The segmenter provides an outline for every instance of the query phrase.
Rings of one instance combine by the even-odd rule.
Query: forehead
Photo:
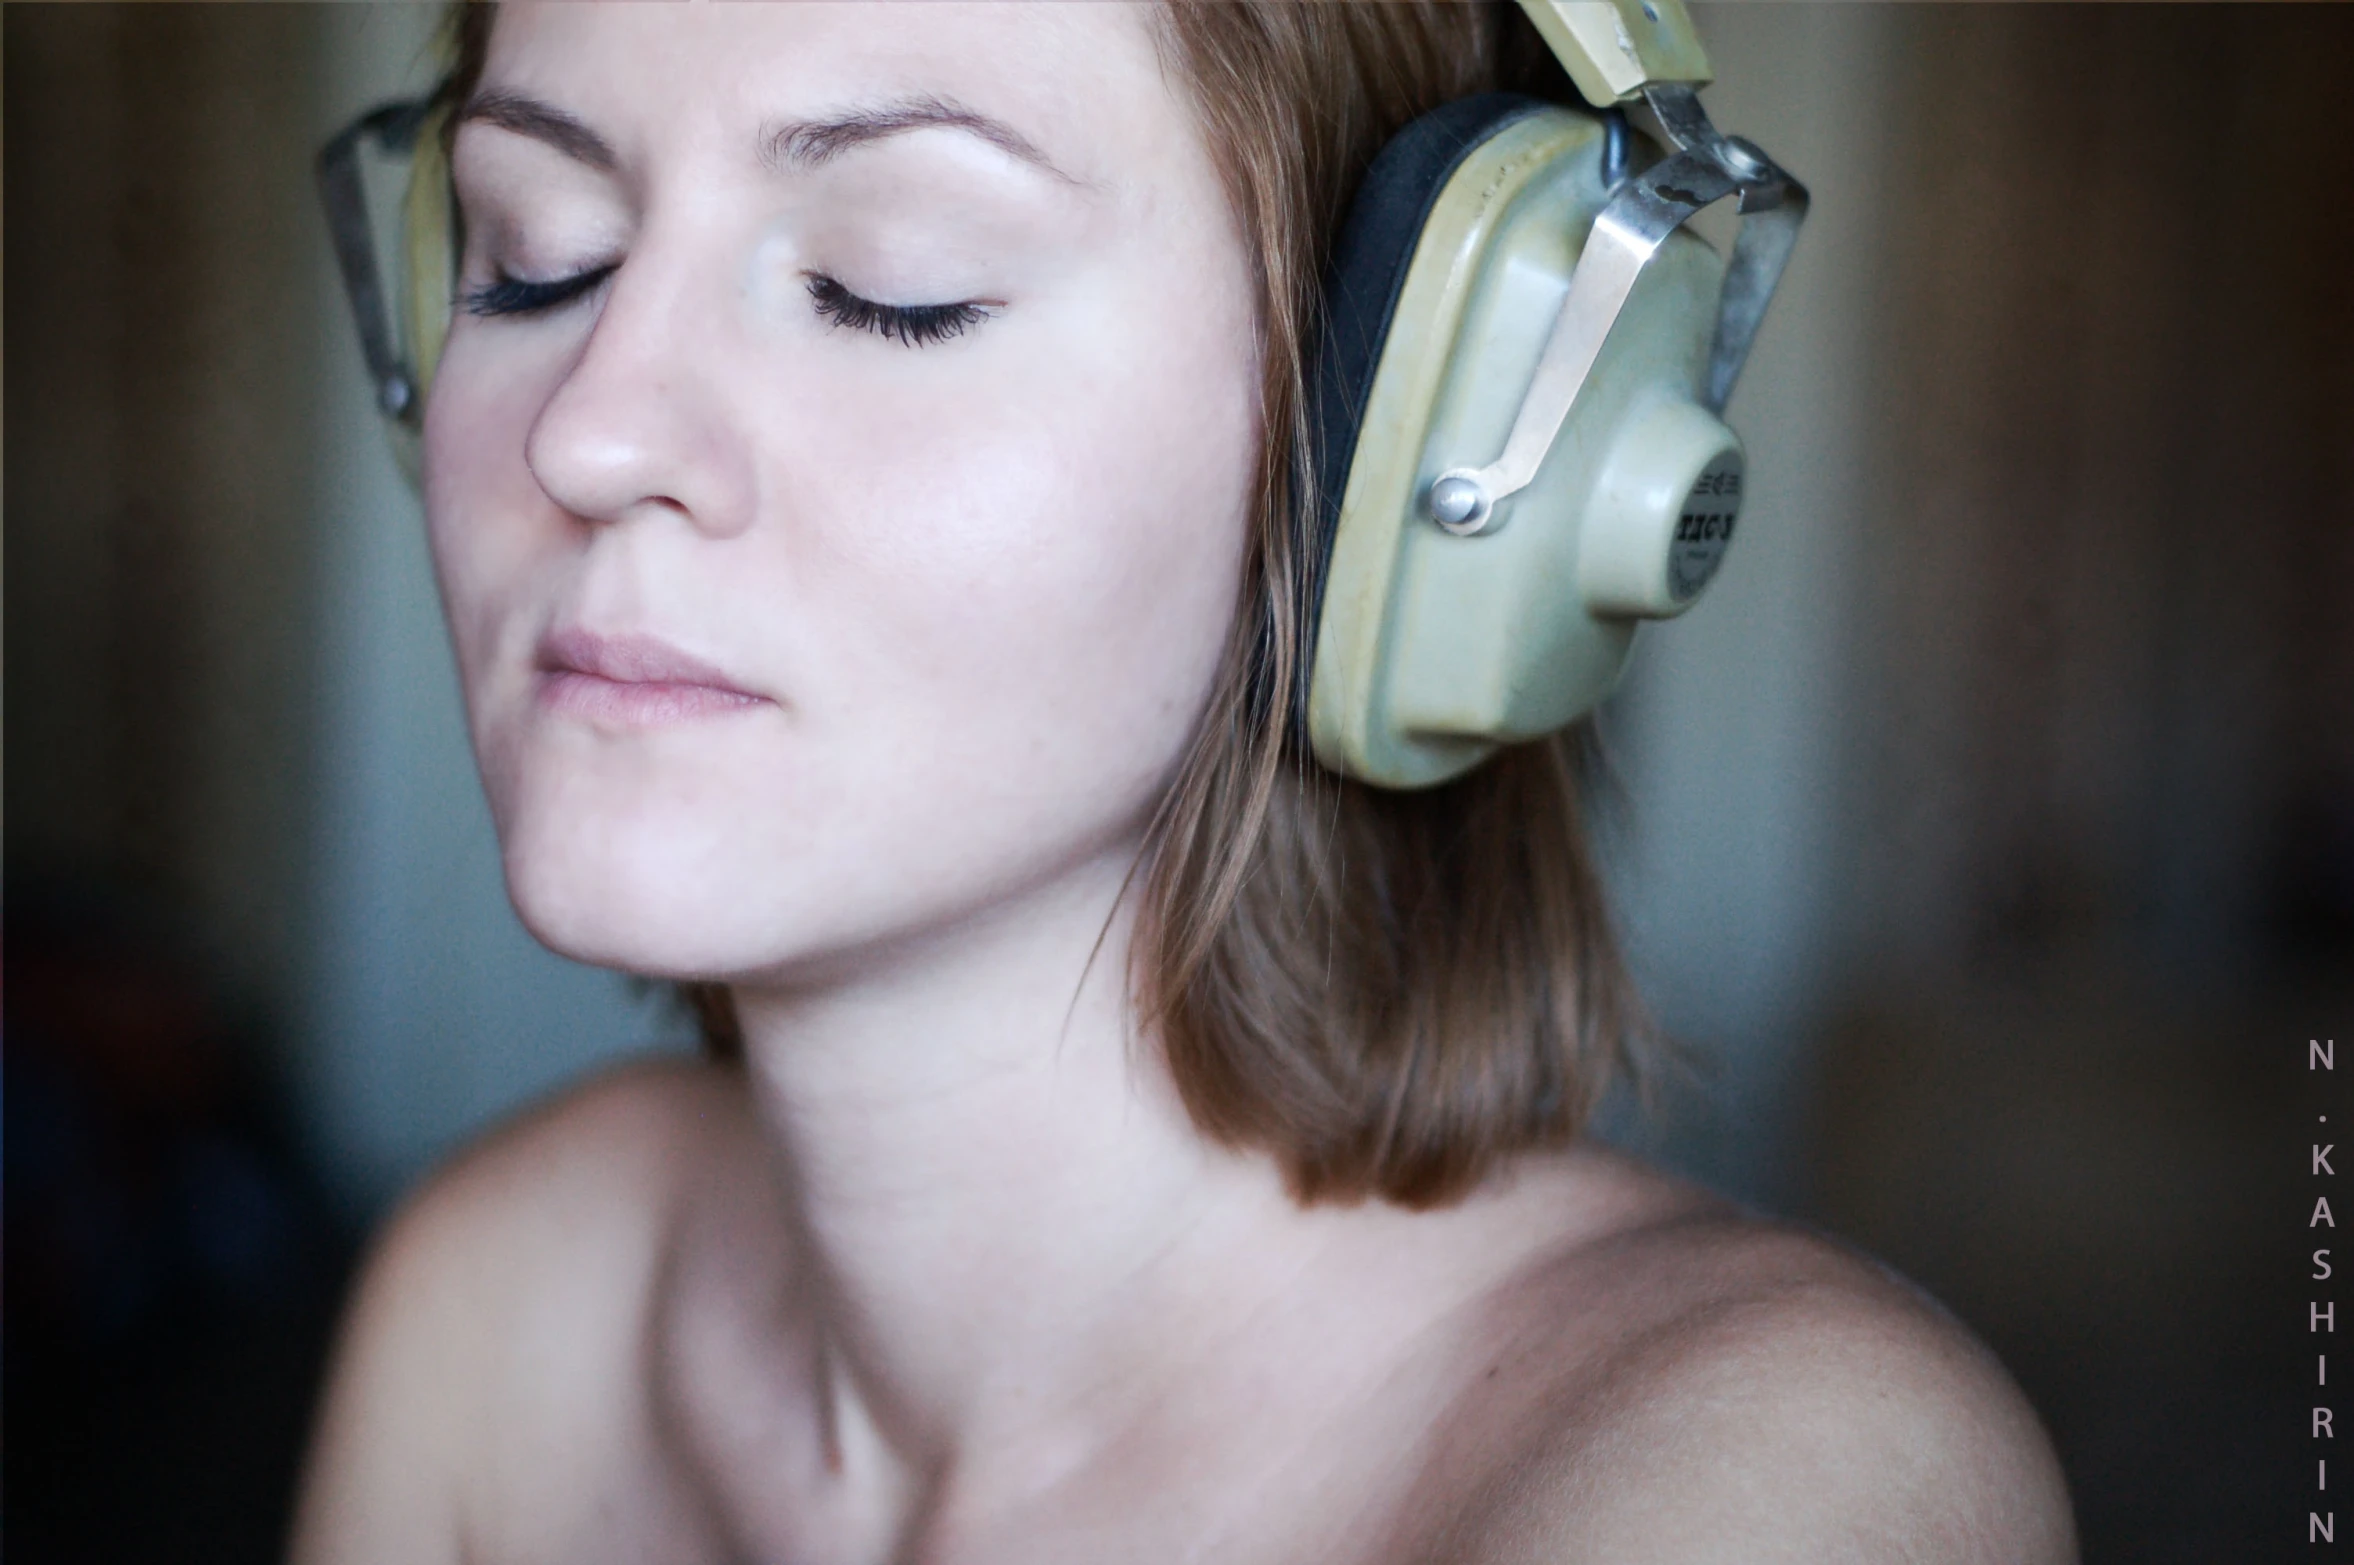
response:
[[[751,3],[556,2],[503,5],[489,41],[482,90],[523,94],[558,106],[591,125],[626,162],[690,149],[757,153],[764,132],[780,124],[835,117],[877,104],[938,100],[1005,124],[1074,179],[1119,184],[1135,158],[1193,151],[1194,124],[1162,70],[1158,44],[1160,0],[1042,0],[755,0]]]

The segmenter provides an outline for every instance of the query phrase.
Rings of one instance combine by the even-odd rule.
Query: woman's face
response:
[[[1156,57],[1151,9],[1121,4],[801,4],[507,6],[453,156],[466,233],[462,298],[425,417],[429,525],[481,764],[517,909],[543,941],[579,958],[655,974],[758,978],[934,930],[1130,855],[1210,692],[1235,607],[1258,439],[1250,270],[1200,130]]]

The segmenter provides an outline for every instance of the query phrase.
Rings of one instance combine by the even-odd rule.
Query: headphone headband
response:
[[[1586,101],[1598,110],[1632,101],[1648,87],[1673,84],[1696,88],[1712,80],[1712,70],[1681,0],[1519,0],[1522,7]]]

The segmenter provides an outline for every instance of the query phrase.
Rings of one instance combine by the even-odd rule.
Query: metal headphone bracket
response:
[[[418,415],[417,374],[399,352],[381,275],[360,165],[361,143],[370,138],[389,155],[409,153],[430,107],[429,99],[383,104],[341,132],[321,150],[316,162],[316,174],[347,298],[353,312],[369,374],[383,414],[412,424]]]
[[[1711,412],[1723,411],[1793,247],[1810,198],[1802,185],[1748,141],[1719,134],[1701,107],[1693,85],[1655,82],[1640,90],[1674,152],[1616,187],[1594,225],[1500,456],[1483,468],[1449,468],[1430,486],[1425,503],[1433,522],[1457,536],[1481,533],[1493,523],[1495,503],[1528,486],[1542,465],[1642,272],[1669,235],[1715,202],[1737,195],[1741,224],[1725,278],[1704,393]]]

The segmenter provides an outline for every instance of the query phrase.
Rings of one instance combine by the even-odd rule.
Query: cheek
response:
[[[1000,758],[1040,787],[1056,767],[1076,785],[1133,791],[1166,775],[1211,689],[1236,607],[1258,445],[1254,349],[1246,324],[1207,308],[1170,308],[1162,291],[1147,312],[1125,298],[1083,300],[1051,326],[1068,351],[1027,355],[843,433],[846,442],[883,436],[863,501],[850,508],[890,523],[828,530],[831,555],[869,613],[857,639],[873,654],[876,678],[916,686],[899,708],[933,726],[935,742],[959,731],[968,759]]]
[[[572,548],[575,524],[548,500],[521,458],[533,416],[551,394],[562,369],[533,355],[480,353],[462,328],[453,335],[426,406],[423,447],[423,481],[427,527],[435,571],[477,747],[495,809],[501,804],[502,745],[497,733],[511,728],[529,694],[529,638],[537,623],[529,609]]]

